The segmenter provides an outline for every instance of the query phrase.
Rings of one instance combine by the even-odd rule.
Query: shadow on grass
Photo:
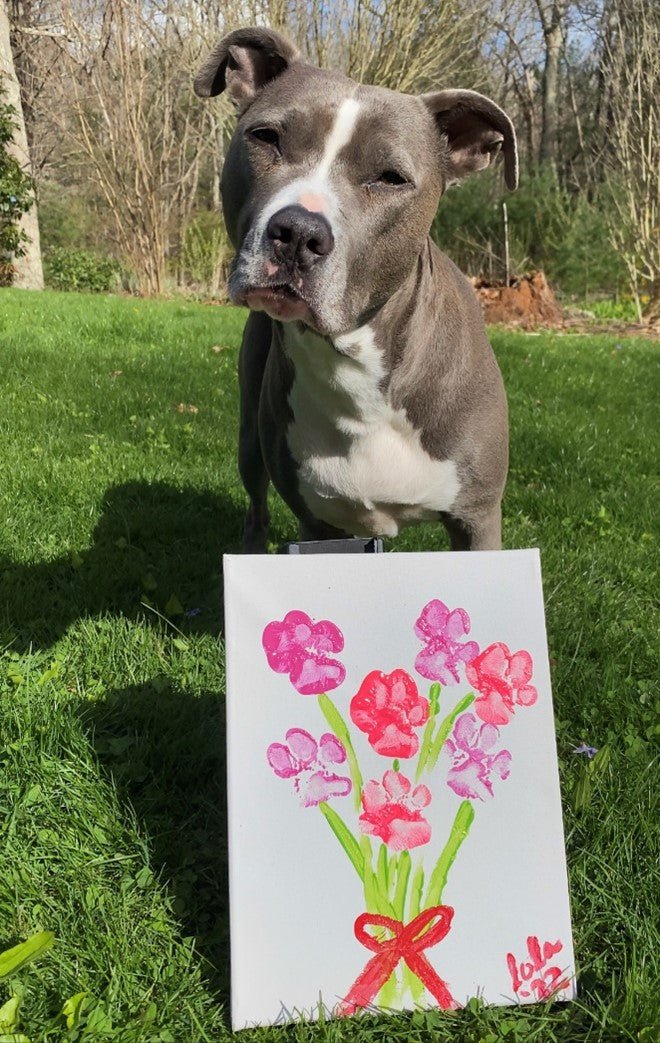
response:
[[[112,776],[122,802],[131,806],[143,831],[148,835],[153,869],[167,886],[173,913],[183,936],[194,936],[197,951],[205,962],[201,972],[227,1012],[229,1008],[229,950],[224,698],[221,693],[183,691],[159,678],[148,683],[111,692],[100,702],[82,704],[79,713],[103,768]]]
[[[92,546],[85,549],[72,547],[69,554],[52,561],[28,565],[0,559],[0,640],[18,651],[46,646],[56,641],[73,621],[83,616],[94,616],[105,612],[131,618],[144,615],[153,622],[158,617],[141,606],[146,595],[159,612],[164,612],[170,598],[174,594],[185,610],[201,610],[192,616],[176,617],[177,625],[188,632],[222,632],[221,560],[223,551],[237,551],[241,545],[242,509],[228,498],[191,488],[179,489],[163,483],[133,481],[109,488],[104,497],[101,516],[93,534]]]
[[[183,632],[221,634],[223,626],[221,562],[223,551],[239,551],[243,509],[222,494],[133,480],[107,489],[89,548],[77,547],[58,559],[29,565],[0,559],[0,639],[17,651],[50,646],[79,618],[103,615],[137,618],[162,627],[157,615],[142,606],[145,594],[159,612],[172,617]],[[78,712],[104,770],[113,778],[124,806],[133,811],[149,841],[154,871],[166,881],[172,912],[184,936],[192,936],[205,963],[204,976],[220,1001],[228,1004],[228,921],[224,741],[224,700],[222,692],[191,692],[160,676],[146,683],[108,692],[101,701],[82,703]],[[173,594],[190,616],[166,608]]]

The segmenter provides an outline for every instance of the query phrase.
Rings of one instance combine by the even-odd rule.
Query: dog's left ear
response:
[[[242,111],[250,104],[267,83],[276,78],[300,57],[296,46],[277,32],[259,27],[250,27],[233,31],[218,43],[202,66],[194,80],[194,91],[201,97],[217,96],[226,90],[237,108]]]
[[[501,150],[504,158],[505,183],[510,190],[514,190],[518,183],[518,161],[516,137],[512,122],[503,110],[487,97],[470,90],[447,90],[425,95],[421,98],[433,115],[439,132],[444,139],[448,149],[448,182],[453,182],[471,173],[489,167]]]

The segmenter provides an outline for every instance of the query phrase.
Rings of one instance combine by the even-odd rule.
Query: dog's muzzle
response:
[[[292,270],[306,272],[331,253],[334,247],[334,238],[331,227],[324,216],[296,205],[289,205],[276,212],[267,223],[266,234],[272,245],[275,258]]]

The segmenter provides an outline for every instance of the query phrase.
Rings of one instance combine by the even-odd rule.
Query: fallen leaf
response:
[[[183,615],[183,607],[176,594],[172,594],[166,604],[164,611],[167,616]]]

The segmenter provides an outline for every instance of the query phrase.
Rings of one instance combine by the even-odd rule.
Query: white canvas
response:
[[[574,961],[539,556],[536,550],[506,552],[225,557],[232,1024],[235,1029],[327,1013],[344,1016],[365,1007],[383,1010],[432,1006],[459,1007],[476,995],[492,1005],[574,997]],[[427,765],[416,781],[419,758]]]

